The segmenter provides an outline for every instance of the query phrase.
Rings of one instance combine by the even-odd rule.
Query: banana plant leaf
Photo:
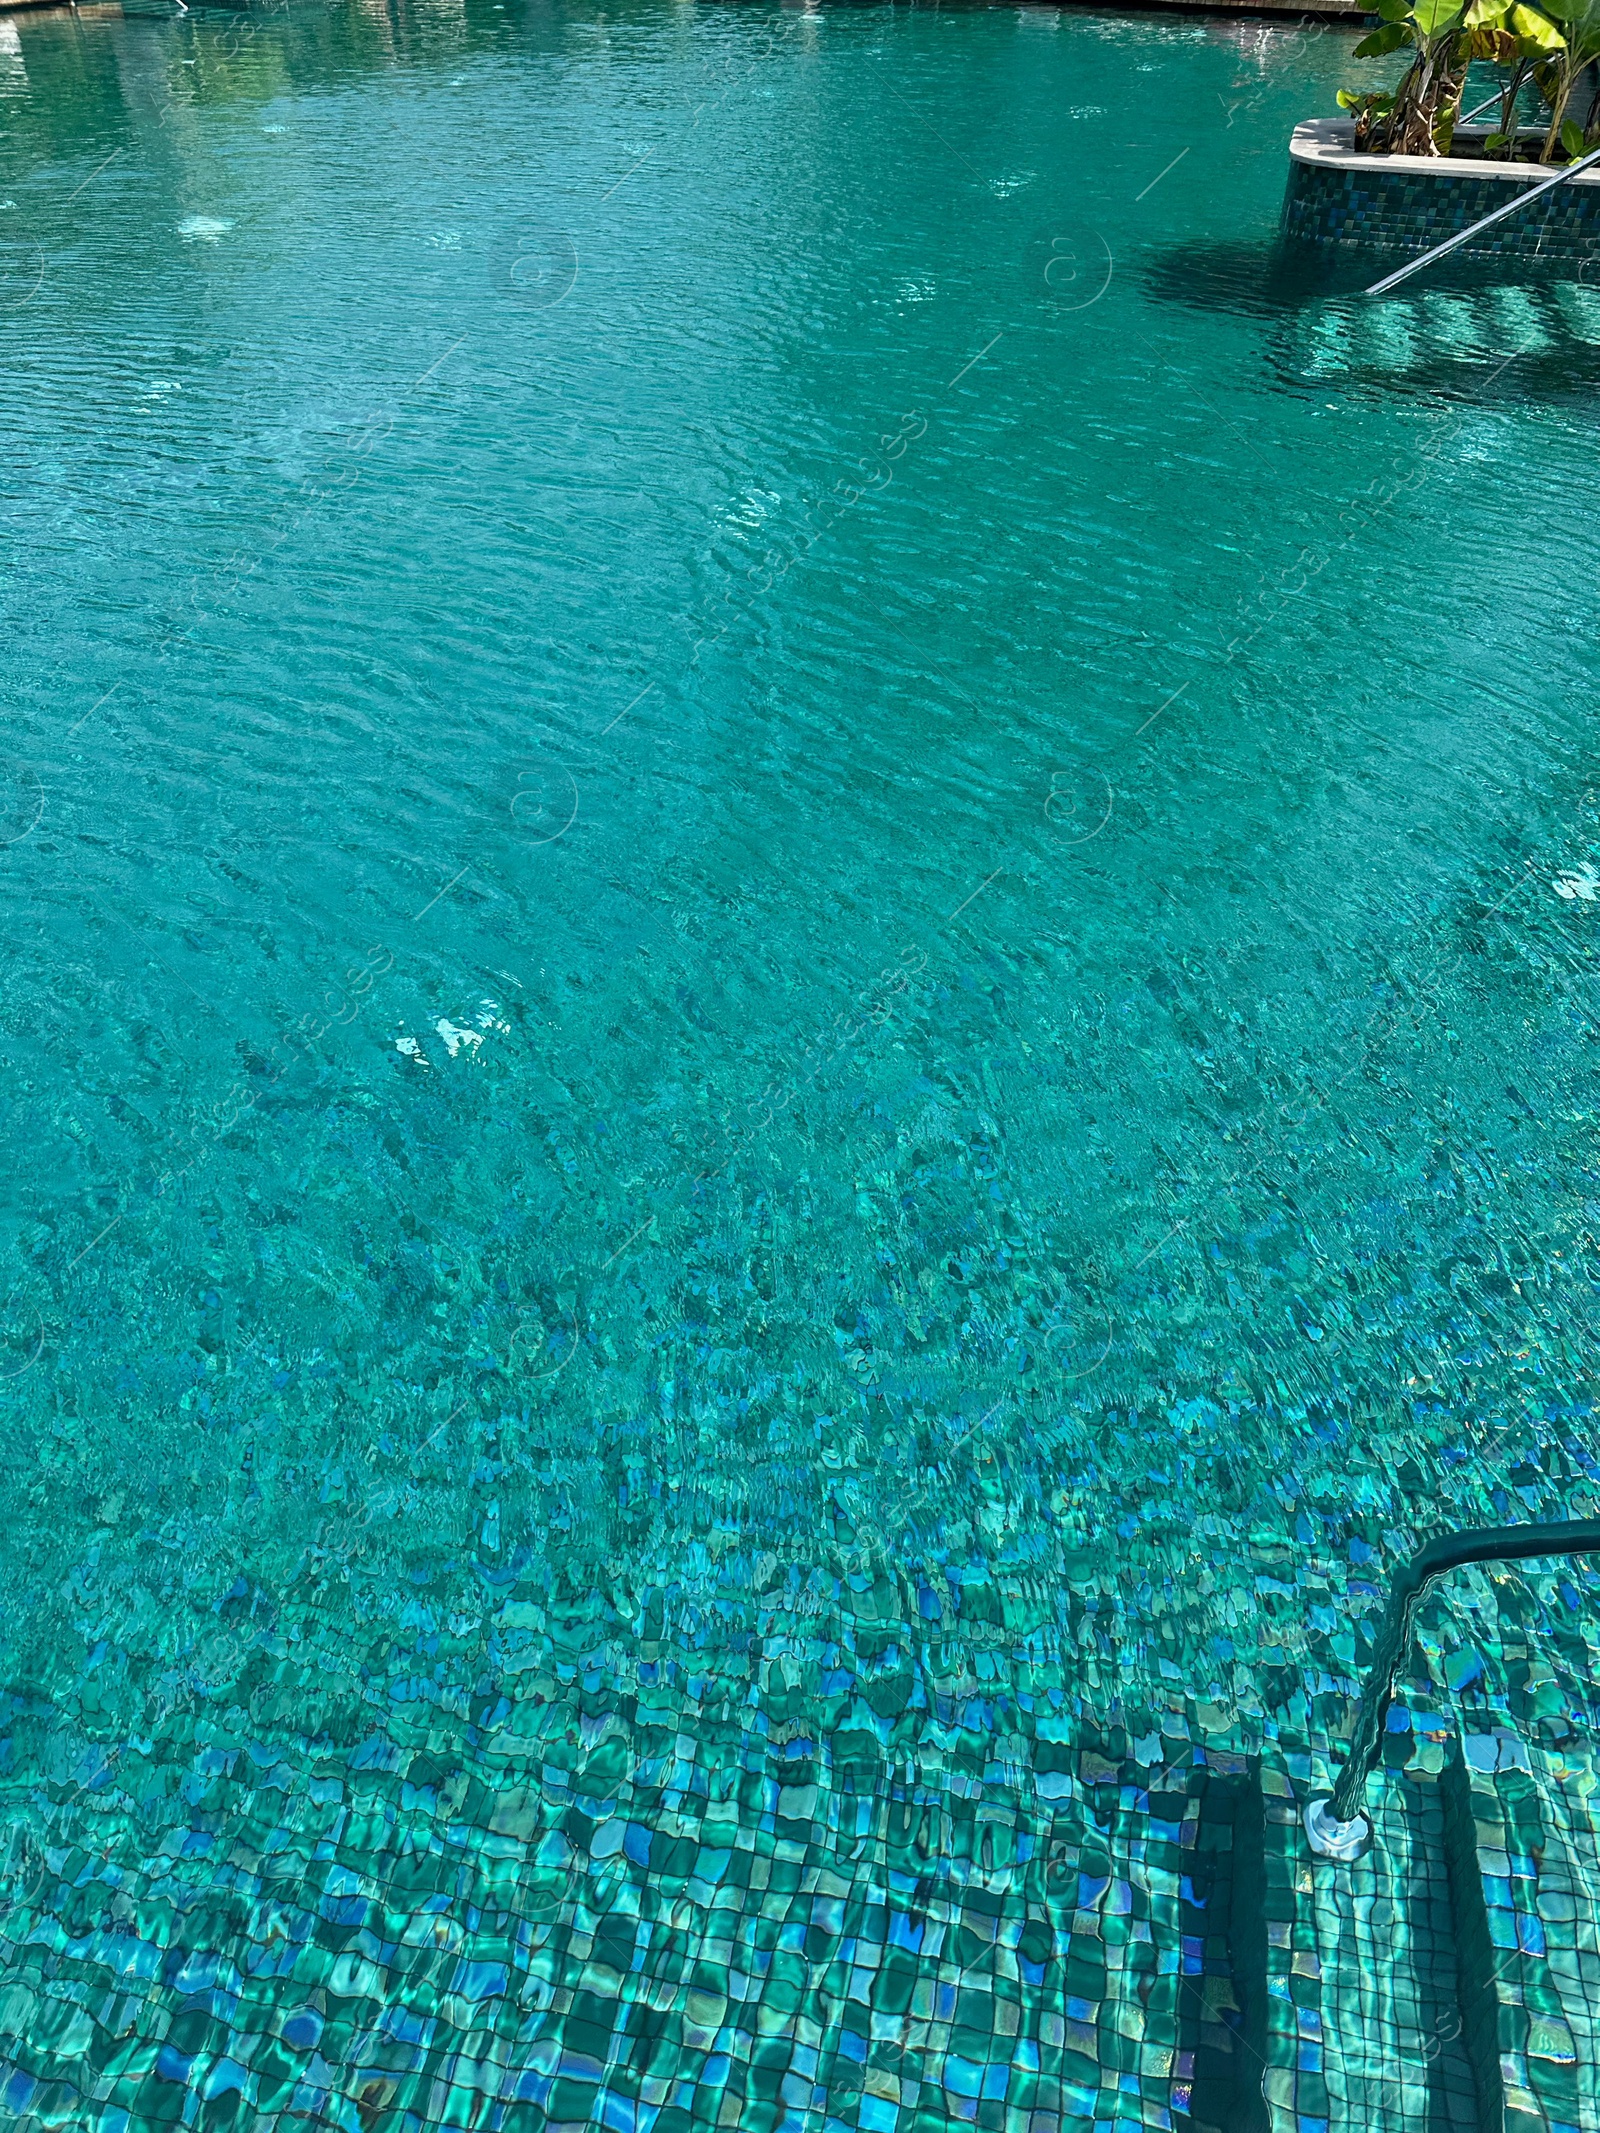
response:
[[[1600,50],[1600,0],[1544,0],[1544,11],[1564,28],[1566,46],[1575,55],[1581,52],[1591,56]]]
[[[1502,58],[1502,63],[1510,63],[1510,51],[1503,54],[1496,44],[1503,39],[1507,48],[1524,47],[1522,57],[1563,48],[1566,41],[1550,14],[1521,0],[1472,0],[1463,17],[1463,29],[1472,36],[1472,56],[1476,58]]]
[[[1398,26],[1408,35],[1420,43],[1459,25],[1463,11],[1463,0],[1377,0],[1377,12],[1386,25]]]
[[[1551,51],[1563,48],[1567,40],[1548,13],[1527,5],[1518,4],[1511,7],[1508,14],[1507,26],[1529,51]]]

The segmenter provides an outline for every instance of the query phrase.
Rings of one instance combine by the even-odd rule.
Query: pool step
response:
[[[1196,1785],[1192,1836],[1180,1893],[1181,1969],[1179,2001],[1180,2067],[1190,2083],[1190,2133],[1231,2133],[1255,2124],[1249,2113],[1259,2107],[1260,2061],[1246,2037],[1248,2005],[1264,1993],[1264,1967],[1259,1978],[1240,1975],[1262,1939],[1260,1912],[1261,1796],[1257,1774],[1238,1756],[1203,1770]]]
[[[1108,1741],[1092,1741],[1081,1754],[1075,1837],[1080,1860],[1076,1908],[1060,1918],[1058,1944],[1064,1955],[1059,2104],[1063,2126],[1114,2125],[1120,2129],[1196,2126],[1185,2116],[1193,2070],[1185,2054],[1181,1969],[1186,1883],[1199,1834],[1198,1796],[1205,1772],[1187,1766],[1152,1775],[1116,1755]]]
[[[1295,360],[1308,378],[1387,375],[1437,368],[1441,364],[1484,365],[1511,348],[1534,357],[1574,346],[1600,347],[1600,289],[1571,280],[1495,288],[1468,297],[1455,289],[1419,286],[1366,308],[1343,299],[1309,308],[1291,330]]]
[[[1461,1961],[1467,2034],[1482,2088],[1503,2094],[1505,2133],[1573,2133],[1600,2125],[1600,2075],[1593,2046],[1600,2031],[1600,1783],[1592,1758],[1532,1744],[1506,1723],[1495,1730],[1466,1736],[1447,1764],[1442,1787],[1462,1913]]]
[[[1371,1780],[1368,1807],[1376,1832],[1371,1850],[1356,1864],[1339,1864],[1313,1855],[1301,1823],[1305,1806],[1327,1784],[1270,1759],[1257,1768],[1255,1819],[1240,1810],[1241,1846],[1232,1906],[1237,1925],[1233,1969],[1241,2009],[1238,2099],[1231,2122],[1242,2133],[1303,2133],[1307,2123],[1325,2125],[1329,2133],[1487,2133],[1494,2125],[1466,2049],[1456,1903],[1472,1884],[1453,1881],[1447,1856],[1448,1815],[1440,1781],[1426,1774],[1388,1774]]]
[[[1375,1842],[1351,1865],[1315,1856],[1303,1831],[1304,1807],[1328,1789],[1328,1772],[1303,1755],[1194,1771],[1187,1782],[1177,1908],[1180,1957],[1174,2107],[1197,2133],[1541,2133],[1595,2133],[1600,2112],[1600,1772],[1592,1757],[1531,1744],[1504,1722],[1490,1733],[1449,1736],[1438,1772],[1411,1765],[1377,1772],[1366,1790]],[[1112,2098],[1102,2091],[1094,2117],[1110,2116]]]
[[[371,2092],[406,2082],[421,2124],[441,2108],[420,2044],[327,2009],[360,1987],[368,2018],[433,1980],[413,1936],[398,1946],[372,1853],[377,1830],[411,1921],[454,1922],[445,1979],[499,1982],[481,2019],[521,2039],[500,2077],[507,2133],[581,2115],[547,2106],[565,2032],[550,2023],[533,2060],[524,2022],[579,1994],[584,2025],[613,2028],[615,2095],[645,2102],[689,2050],[709,2051],[721,2019],[750,2047],[728,2059],[717,2124],[770,2129],[832,2106],[861,2133],[913,2133],[946,2123],[1106,2133],[1591,2133],[1600,2123],[1591,2050],[1600,2004],[1600,1863],[1592,1766],[1527,1747],[1508,1730],[1449,1750],[1440,1776],[1393,1772],[1370,1781],[1376,1846],[1353,1868],[1313,1858],[1299,1817],[1325,1774],[1303,1759],[1190,1754],[1182,1769],[1139,1770],[1108,1739],[1052,1774],[1055,1805],[1043,1831],[991,1796],[896,1778],[838,1801],[830,1840],[807,1854],[793,1789],[755,1772],[737,1830],[746,1838],[772,1801],[766,1869],[705,1883],[651,1842],[655,1886],[618,1870],[615,1844],[583,1866],[530,1790],[506,1790],[486,1832],[434,1797],[450,1736],[397,1764],[354,1736],[337,1763],[348,1798],[260,1807],[253,1756],[223,1759],[154,1866],[100,1876],[89,1848],[57,1831],[36,1889],[0,1920],[0,1971],[33,1984],[6,1997],[0,2093],[29,2126],[176,2122],[198,2053],[241,2100],[233,2125],[265,2125],[294,2089],[255,1921],[290,1912],[316,1927],[295,1958],[295,1977],[340,2045],[328,2060],[349,2133],[387,2133]],[[87,2057],[80,2022],[32,2017],[67,1950],[85,2017],[106,2034]],[[252,1982],[238,2003],[248,2049],[230,2058],[234,1997],[213,1988],[222,1975]],[[740,1955],[764,1920],[779,1941],[765,1972]],[[135,1958],[151,2004],[135,2032],[127,1979]],[[219,1908],[200,1899],[229,1885],[249,1900]],[[645,2124],[618,2100],[607,2125]],[[217,1833],[216,1858],[186,1846]]]

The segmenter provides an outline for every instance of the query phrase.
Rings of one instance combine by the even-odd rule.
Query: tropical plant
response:
[[[1355,57],[1381,56],[1409,45],[1415,56],[1394,93],[1340,93],[1340,104],[1356,113],[1355,148],[1372,152],[1447,155],[1469,62],[1464,53],[1464,0],[1378,0],[1379,26],[1355,47]]]
[[[1486,153],[1515,155],[1517,100],[1530,77],[1538,85],[1553,113],[1543,158],[1550,161],[1559,142],[1573,154],[1572,138],[1583,132],[1564,117],[1577,76],[1600,52],[1600,0],[1458,0],[1379,0],[1380,26],[1355,47],[1357,57],[1374,57],[1409,46],[1414,57],[1394,92],[1340,92],[1340,105],[1356,114],[1355,147],[1370,152],[1445,156],[1450,153],[1468,71],[1473,61],[1488,61],[1509,70],[1501,98],[1499,127],[1485,142]]]
[[[1580,73],[1600,59],[1600,0],[1541,0],[1546,12],[1559,24],[1563,43],[1534,67],[1534,77],[1551,113],[1540,160],[1552,162],[1558,143],[1570,159],[1582,153],[1593,137],[1600,97],[1597,92],[1582,123],[1568,117],[1568,107]]]
[[[1470,46],[1470,58],[1490,61],[1509,70],[1501,93],[1499,123],[1482,145],[1486,156],[1514,158],[1517,144],[1517,105],[1528,79],[1564,47],[1561,33],[1547,12],[1518,0],[1472,0],[1462,24]]]

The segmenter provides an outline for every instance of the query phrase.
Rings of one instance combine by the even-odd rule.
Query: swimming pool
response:
[[[1289,131],[1349,78],[1352,33],[1047,11],[470,5],[19,17],[0,50],[0,285],[7,379],[4,1093],[12,1155],[3,1245],[7,2115],[29,2125],[852,2127],[1222,2124],[1223,2060],[1247,2048],[1191,1900],[1219,1786],[1307,1784],[1335,1760],[1387,1568],[1439,1525],[1580,1514],[1593,1500],[1594,623],[1600,296],[1577,281],[1424,284],[1368,309],[1273,254]],[[1594,1584],[1579,1571],[1469,1588],[1432,1612],[1391,1785],[1423,1784],[1461,1728],[1592,1778]],[[1438,2074],[1350,2071],[1393,2009],[1330,2026],[1265,2097],[1275,2124],[1422,2125]],[[1577,2074],[1523,2040],[1547,2125]]]

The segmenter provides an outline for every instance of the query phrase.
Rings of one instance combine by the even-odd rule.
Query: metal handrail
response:
[[[1346,1760],[1330,1797],[1313,1801],[1306,1811],[1306,1828],[1313,1848],[1329,1857],[1350,1859],[1359,1856],[1371,1839],[1371,1823],[1360,1806],[1367,1778],[1379,1759],[1397,1674],[1409,1650],[1416,1611],[1428,1588],[1444,1573],[1468,1563],[1523,1560],[1535,1557],[1600,1553],[1600,1521],[1573,1521],[1471,1530],[1443,1536],[1427,1544],[1397,1572],[1379,1629]]]

